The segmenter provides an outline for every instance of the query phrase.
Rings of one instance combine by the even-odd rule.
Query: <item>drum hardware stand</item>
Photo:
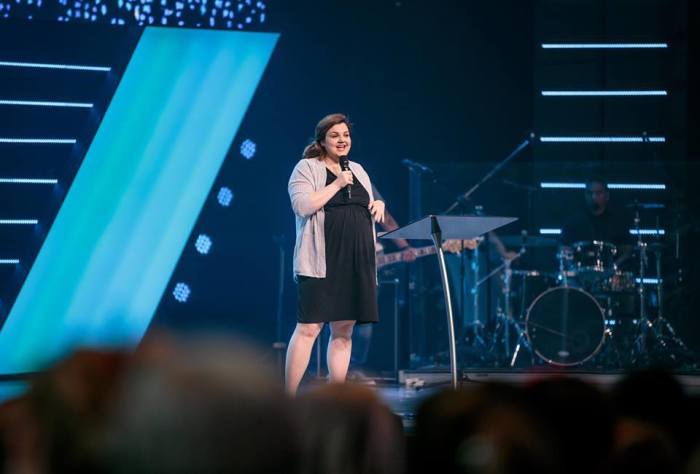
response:
[[[557,257],[559,261],[559,272],[557,282],[561,282],[561,286],[565,287],[569,287],[568,278],[568,272],[566,267],[564,263],[566,257],[564,253],[566,251],[561,248],[557,254]]]
[[[526,348],[532,355],[532,351],[528,344],[525,330],[520,325],[513,317],[510,299],[511,295],[511,291],[512,271],[511,266],[512,262],[520,258],[526,252],[524,244],[520,251],[511,259],[504,260],[502,264],[496,268],[481,280],[477,282],[477,286],[482,284],[492,276],[499,272],[503,271],[502,279],[503,283],[503,308],[499,305],[497,309],[496,318],[496,325],[492,338],[491,347],[494,348],[498,345],[499,339],[499,327],[503,326],[503,352],[506,357],[510,359],[509,363],[512,368],[515,364],[521,347]],[[517,335],[516,346],[511,357],[511,326]]]
[[[639,316],[639,332],[635,342],[635,348],[637,353],[633,359],[633,363],[637,362],[640,355],[649,355],[649,333],[651,333],[655,341],[664,349],[669,349],[663,334],[664,328],[670,335],[669,339],[684,351],[688,351],[687,346],[677,335],[669,321],[664,317],[663,308],[663,280],[661,270],[661,248],[655,248],[656,271],[657,275],[656,288],[658,303],[657,314],[654,322],[648,317],[646,306],[646,293],[644,283],[648,261],[647,254],[647,244],[642,241],[640,226],[639,202],[635,207],[635,214],[634,223],[637,236],[637,246],[639,253],[639,275],[638,292],[640,305]],[[670,357],[675,360],[675,354]],[[657,219],[657,230],[658,228],[658,217]]]
[[[655,258],[657,278],[656,284],[657,300],[657,314],[653,324],[661,327],[661,333],[665,329],[669,335],[669,339],[684,351],[688,351],[688,347],[676,333],[673,327],[664,315],[663,296],[663,280],[661,271],[662,269],[661,258],[662,256],[660,247],[653,250],[655,254]],[[658,333],[660,332],[655,330],[655,334],[662,346],[666,347],[666,345],[663,341],[663,335]],[[643,286],[643,281],[641,283]]]
[[[505,316],[506,320],[504,326],[504,341],[505,355],[510,357],[510,336],[509,325],[512,325],[515,330],[518,337],[516,343],[510,363],[510,367],[514,367],[522,346],[529,351],[532,359],[532,364],[534,364],[534,359],[532,350],[528,342],[526,332],[517,321],[513,318],[510,302],[510,290],[512,275],[511,264],[514,259],[518,258],[525,253],[525,247],[523,246],[518,254],[512,259],[504,262],[505,268],[504,276]]]
[[[662,259],[661,248],[658,246],[652,250],[655,255],[655,257],[657,280],[656,284],[657,296],[657,322],[663,325],[670,335],[671,340],[687,353],[689,351],[688,347],[676,333],[673,327],[665,317],[663,298],[664,294],[663,289],[662,266]],[[656,238],[659,239],[659,227],[660,225],[658,215],[656,217],[656,226],[657,234],[655,234]]]
[[[611,309],[612,305],[611,297],[608,296],[604,310],[606,314],[605,321],[605,326],[604,333],[606,341],[601,352],[596,358],[601,358],[606,365],[611,365],[608,361],[608,354],[613,353],[616,361],[611,366],[615,368],[622,366],[622,360],[615,336],[615,330],[610,327],[609,321],[617,321],[612,319],[613,314]]]
[[[634,227],[636,231],[637,239],[636,247],[639,253],[639,279],[637,291],[640,307],[639,306],[638,334],[635,343],[635,349],[637,353],[633,359],[633,363],[637,363],[639,355],[648,355],[649,331],[653,332],[654,338],[661,343],[665,347],[665,343],[660,337],[654,325],[647,316],[646,307],[646,294],[644,284],[647,263],[646,244],[642,239],[640,228],[640,221],[639,206],[635,208]]]
[[[606,359],[608,354],[612,352],[614,355],[615,361],[612,365],[613,369],[622,366],[622,360],[619,349],[617,345],[613,330],[606,324],[604,332],[607,343],[603,345],[603,349],[600,354],[600,357],[607,363]],[[605,364],[609,366],[611,364]]]

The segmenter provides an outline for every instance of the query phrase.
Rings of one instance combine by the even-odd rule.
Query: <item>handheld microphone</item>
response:
[[[345,156],[340,157],[340,161],[341,170],[344,171],[350,171],[349,162],[347,155]],[[344,193],[347,201],[351,199],[351,187],[350,185],[346,185],[344,189]]]

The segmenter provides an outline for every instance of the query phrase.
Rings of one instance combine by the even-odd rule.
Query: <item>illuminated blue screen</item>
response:
[[[231,144],[277,41],[278,34],[160,28],[146,28],[76,177],[0,333],[0,373],[15,373],[39,370],[77,346],[133,347],[145,332]]]

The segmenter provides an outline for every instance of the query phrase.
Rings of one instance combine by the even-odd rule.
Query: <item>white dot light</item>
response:
[[[233,193],[231,189],[227,187],[221,187],[217,195],[217,199],[220,205],[227,207],[230,205],[233,199]]]
[[[248,160],[252,159],[255,155],[256,151],[256,145],[251,139],[247,139],[241,144],[240,151],[241,155]]]
[[[179,302],[183,303],[187,301],[190,295],[191,291],[188,285],[181,282],[176,284],[173,293],[174,298]]]
[[[212,244],[210,237],[204,234],[200,234],[197,238],[195,244],[196,249],[199,253],[204,255],[208,254],[211,248]]]

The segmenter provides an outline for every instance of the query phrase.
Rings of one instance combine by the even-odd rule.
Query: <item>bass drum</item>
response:
[[[580,289],[568,287],[557,287],[545,291],[536,298],[527,310],[526,329],[527,337],[534,352],[542,359],[548,363],[559,366],[573,366],[583,364],[599,352],[605,340],[605,326],[604,311],[592,295]]]
[[[519,320],[523,320],[526,316],[527,310],[536,297],[543,292],[548,289],[556,286],[556,278],[550,274],[532,270],[513,270],[511,280],[511,291],[513,315],[518,317]]]

